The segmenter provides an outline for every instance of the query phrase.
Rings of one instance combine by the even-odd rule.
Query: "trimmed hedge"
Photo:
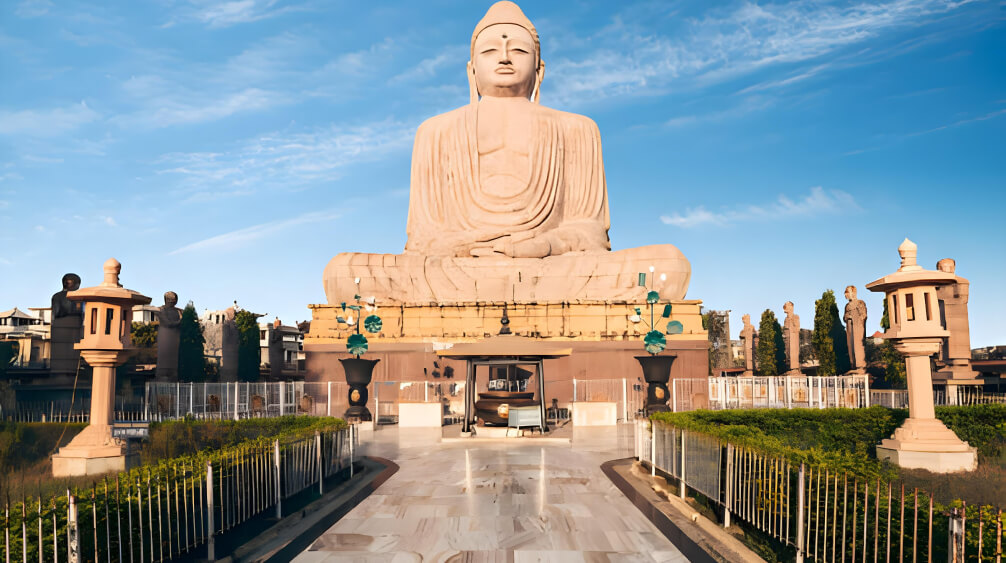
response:
[[[238,420],[203,420],[187,419],[150,424],[150,439],[144,443],[141,455],[144,464],[153,463],[159,460],[194,454],[201,451],[216,450],[239,444],[247,444],[260,438],[269,440],[291,436],[296,437],[311,434],[316,430],[338,430],[348,426],[344,420],[332,417],[312,417],[288,415],[274,418],[258,418]]]
[[[761,409],[657,413],[650,417],[684,429],[705,433],[740,446],[783,457],[797,463],[801,462],[864,477],[894,478],[898,473],[894,466],[876,459],[875,446],[883,439],[889,437],[908,416],[908,410],[873,407],[866,409]],[[937,417],[969,444],[977,448],[981,459],[987,460],[1000,456],[1006,449],[1006,404],[936,408]]]

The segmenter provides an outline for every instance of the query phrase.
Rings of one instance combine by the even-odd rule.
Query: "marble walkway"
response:
[[[401,469],[370,496],[327,531],[293,561],[301,563],[356,561],[407,562],[505,562],[558,561],[585,562],[688,561],[611,483],[599,468],[602,462],[630,455],[631,427],[616,428],[575,430],[571,444],[520,442],[463,444],[439,442],[440,432],[409,429],[385,428],[366,436],[365,454],[394,460]]]

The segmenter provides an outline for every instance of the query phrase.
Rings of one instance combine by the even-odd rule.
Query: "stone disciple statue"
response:
[[[51,312],[52,318],[50,340],[50,371],[53,375],[62,374],[75,374],[78,366],[80,354],[73,346],[83,337],[83,303],[69,300],[67,296],[68,292],[80,289],[81,279],[77,274],[67,273],[61,278],[62,290],[53,295],[51,301]]]
[[[970,365],[971,354],[969,328],[968,304],[970,281],[955,274],[956,263],[952,258],[944,258],[937,263],[937,270],[955,275],[956,283],[937,286],[937,297],[944,327],[948,330],[949,335],[944,344],[940,358],[945,367],[938,372],[952,379],[974,379],[976,375]]]
[[[178,300],[177,293],[169,291],[164,294],[164,304],[157,312],[158,325],[157,334],[157,360],[156,373],[157,377],[175,379],[178,375],[179,349],[180,339],[180,329],[182,310],[176,307]]]
[[[237,381],[239,349],[239,334],[235,319],[236,312],[234,307],[226,308],[224,321],[221,328],[221,357],[220,380],[226,382]]]
[[[788,375],[800,375],[800,323],[799,316],[794,313],[794,305],[790,300],[784,304],[784,311],[786,314],[783,329],[786,342],[786,355],[788,362]]]
[[[857,299],[857,287],[850,285],[845,290],[845,296],[848,300],[845,310],[843,319],[846,325],[847,340],[851,369],[855,372],[862,372],[865,368],[866,364],[864,340],[865,336],[865,326],[867,318],[867,311],[866,304],[861,300]]]
[[[536,28],[515,3],[505,1],[494,3],[472,33],[467,71],[471,103],[429,119],[419,127],[414,143],[405,253],[400,255],[340,254],[328,264],[323,278],[329,304],[351,301],[354,294],[374,295],[384,302],[417,304],[486,301],[550,302],[636,300],[647,292],[637,284],[638,272],[657,271],[649,287],[669,299],[684,299],[690,276],[690,264],[675,246],[662,244],[612,252],[608,236],[609,212],[599,130],[593,121],[585,116],[555,110],[540,104],[545,67]]]
[[[281,380],[284,361],[283,340],[282,332],[280,329],[282,325],[280,319],[276,318],[274,321],[272,330],[270,332],[268,343],[268,358],[270,366],[270,376],[275,380]]]
[[[755,346],[755,336],[756,332],[751,322],[749,313],[742,316],[743,326],[740,335],[743,342],[743,348],[745,359],[745,369],[744,376],[749,376],[753,375],[754,368]]]

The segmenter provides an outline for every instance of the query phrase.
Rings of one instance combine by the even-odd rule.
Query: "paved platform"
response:
[[[361,437],[367,441],[362,453],[391,459],[401,467],[397,473],[326,532],[293,561],[304,563],[347,561],[411,562],[416,561],[516,562],[535,561],[611,562],[682,562],[688,560],[610,481],[599,468],[602,462],[631,455],[632,427],[624,424],[618,427],[573,429],[570,445],[523,442],[511,439],[497,443],[441,443],[441,429],[383,428]]]

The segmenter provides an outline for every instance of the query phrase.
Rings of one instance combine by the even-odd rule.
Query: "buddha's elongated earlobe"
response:
[[[479,99],[479,94],[475,76],[474,66],[470,60],[467,64],[467,69],[470,97],[470,103],[473,104],[477,103]]]
[[[532,94],[531,99],[534,103],[539,103],[540,93],[540,87],[544,77],[545,71],[545,65],[544,61],[540,61],[538,68],[536,72],[536,79]]]

